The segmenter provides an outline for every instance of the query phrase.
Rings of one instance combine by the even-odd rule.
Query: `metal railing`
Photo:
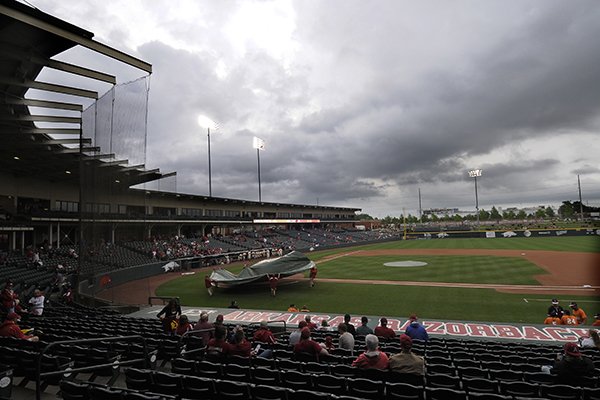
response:
[[[123,365],[130,365],[143,361],[147,369],[149,367],[148,360],[148,348],[146,342],[146,338],[140,335],[132,335],[128,336],[123,336],[103,338],[85,339],[79,339],[60,341],[50,343],[39,352],[36,368],[36,400],[41,400],[41,380],[46,377],[83,372],[93,371],[99,369],[110,367],[114,368]],[[124,361],[115,360],[114,362],[77,368],[69,368],[62,370],[42,373],[41,371],[43,355],[56,345],[71,344],[75,343],[80,344],[102,342],[125,341],[129,341],[135,339],[141,339],[143,343],[144,353],[144,358]]]

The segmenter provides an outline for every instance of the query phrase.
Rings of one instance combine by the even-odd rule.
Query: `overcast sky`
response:
[[[213,196],[258,200],[256,149],[252,149],[252,136],[263,138],[267,149],[261,153],[262,197],[264,201],[357,207],[376,217],[418,212],[418,187],[422,193],[423,208],[456,207],[467,211],[475,208],[474,182],[466,175],[470,168],[483,168],[483,176],[478,180],[480,206],[559,205],[562,200],[577,200],[577,174],[581,175],[584,202],[600,205],[600,2],[596,1],[376,1],[358,0],[239,1],[29,0],[37,8],[95,33],[95,39],[152,63],[148,125],[147,166],[177,173],[177,190],[184,193],[208,194],[207,132],[196,124],[199,113],[218,121],[220,128],[211,135]],[[140,70],[116,67],[105,58],[97,59],[81,48],[56,57],[111,72],[117,69],[120,83],[144,75]]]

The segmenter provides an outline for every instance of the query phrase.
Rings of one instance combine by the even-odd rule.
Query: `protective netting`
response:
[[[139,182],[136,178],[138,171],[125,171],[121,167],[145,165],[146,158],[147,114],[149,77],[144,77],[135,81],[115,86],[82,113],[82,132],[84,138],[90,138],[94,147],[99,147],[99,151],[86,152],[95,158],[80,163],[80,182],[82,210],[80,260],[80,280],[99,283],[103,287],[110,287],[110,272],[140,262],[143,256],[118,245],[131,237],[144,237],[146,231],[145,216],[147,212],[146,198],[131,196],[129,186]],[[137,220],[137,223],[119,223],[118,220]],[[115,165],[113,161],[128,160]]]
[[[82,126],[84,137],[92,139],[92,145],[100,148],[100,153],[107,154],[114,154],[117,160],[128,160],[129,165],[145,164],[146,158],[147,119],[148,89],[148,78],[144,77],[131,82],[115,86],[84,111]]]

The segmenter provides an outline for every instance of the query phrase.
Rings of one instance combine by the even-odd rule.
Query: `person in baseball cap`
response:
[[[551,305],[549,306],[547,314],[560,318],[562,317],[564,311],[563,309],[559,304],[559,302],[557,298],[553,298],[551,302]]]
[[[585,324],[587,321],[587,316],[583,309],[582,309],[578,306],[576,302],[571,302],[570,305],[571,311],[572,309],[571,314],[577,319],[577,323],[580,325]]]
[[[579,386],[585,384],[585,377],[593,376],[595,372],[595,368],[593,362],[588,357],[583,357],[576,343],[571,342],[564,344],[563,349],[564,356],[556,361],[551,371],[554,374],[556,374],[555,383],[560,384],[568,384],[574,386]]]
[[[420,324],[416,315],[417,314],[412,314],[409,318],[410,325],[406,329],[405,334],[409,336],[411,339],[426,342],[429,338],[428,334],[424,326]]]
[[[31,335],[25,335],[21,330],[17,323],[20,319],[20,315],[14,312],[8,313],[5,321],[0,326],[0,337],[13,337],[18,339],[22,339],[36,342],[39,341],[39,337]]]
[[[401,352],[393,356],[389,360],[389,369],[395,373],[409,374],[423,376],[424,374],[424,360],[423,358],[412,353],[413,340],[407,334],[403,334],[399,337]]]

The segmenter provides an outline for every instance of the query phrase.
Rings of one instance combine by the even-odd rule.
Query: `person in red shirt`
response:
[[[233,342],[231,345],[230,354],[231,356],[235,355],[248,358],[251,357],[251,350],[252,352],[251,344],[245,337],[243,329],[240,327],[236,329],[233,338]]]
[[[209,296],[212,296],[213,294],[213,282],[210,278],[209,275],[205,275],[205,286],[209,294]]]
[[[379,341],[377,336],[369,334],[365,337],[366,347],[366,351],[363,353],[353,361],[352,366],[354,367],[366,369],[387,369],[389,361],[388,356],[383,352],[379,350]]]
[[[276,296],[277,286],[280,275],[279,274],[277,275],[271,275],[269,278],[269,282],[271,291],[271,295],[274,297]]]
[[[313,331],[317,329],[317,324],[316,324],[311,321],[311,317],[310,315],[306,315],[305,318],[306,324],[307,322],[307,328],[308,326],[309,330]]]
[[[387,327],[387,320],[384,316],[380,320],[380,325],[375,328],[374,333],[377,337],[380,337],[388,339],[395,338],[396,334],[395,335],[395,331],[390,328]]]
[[[226,342],[225,338],[226,332],[225,328],[221,326],[217,326],[215,329],[215,337],[209,340],[206,350],[206,354],[212,356],[226,356],[230,355],[231,351],[231,345]]]
[[[318,267],[314,266],[310,269],[309,277],[310,281],[310,286],[313,287],[315,286],[315,281],[317,274],[317,268]]]
[[[187,332],[193,329],[193,327],[188,318],[187,315],[183,315],[179,318],[179,322],[176,331],[176,335],[181,336]]]
[[[299,343],[296,344],[293,349],[294,353],[306,353],[314,356],[318,362],[320,356],[326,356],[329,354],[327,350],[317,343],[310,338],[310,331],[307,326],[301,329],[301,335]]]
[[[18,339],[22,339],[35,342],[39,341],[39,337],[30,335],[25,335],[21,330],[17,323],[20,319],[19,315],[13,312],[7,314],[6,319],[2,325],[0,325],[0,337],[13,337]]]
[[[272,333],[268,328],[268,324],[267,321],[261,321],[260,325],[261,325],[259,329],[254,333],[253,337],[253,341],[256,342],[260,342],[269,344],[273,344],[277,341],[276,340]]]

